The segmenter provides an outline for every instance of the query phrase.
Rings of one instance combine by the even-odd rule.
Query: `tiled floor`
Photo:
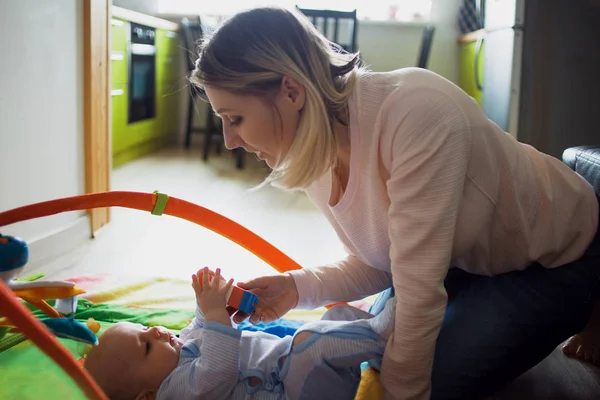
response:
[[[302,193],[266,187],[258,191],[251,191],[268,173],[263,164],[248,154],[245,170],[235,170],[235,164],[229,153],[219,156],[213,155],[206,164],[201,160],[200,151],[172,148],[125,165],[112,173],[112,190],[152,192],[156,190],[206,207],[236,221],[273,244],[303,266],[308,266],[337,260],[344,255],[343,248],[326,220]],[[239,281],[273,272],[270,266],[236,244],[198,225],[168,216],[157,217],[135,210],[115,208],[112,212],[112,222],[100,231],[94,240],[71,254],[44,266],[43,270],[52,278],[65,278],[70,276],[102,272],[117,274],[163,275],[186,278],[201,266],[221,267],[224,275],[233,277]]]

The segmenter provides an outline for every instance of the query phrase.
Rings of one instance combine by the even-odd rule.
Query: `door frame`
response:
[[[83,59],[84,126],[85,194],[110,191],[110,175],[112,167],[111,158],[111,139],[110,73],[110,59],[109,54],[110,32],[110,22],[112,14],[112,0],[83,0]],[[102,227],[110,222],[111,216],[109,208],[98,208],[87,210],[90,217],[90,226],[92,237]]]

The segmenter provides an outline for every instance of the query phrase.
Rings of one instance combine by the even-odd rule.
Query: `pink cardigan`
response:
[[[348,257],[338,263],[292,272],[299,292],[299,308],[312,308],[339,301],[350,301],[376,293],[392,285],[396,291],[397,305],[395,330],[387,346],[381,378],[384,386],[397,399],[429,399],[431,370],[435,344],[445,311],[447,298],[443,283],[449,266],[454,265],[476,274],[492,275],[525,268],[535,260],[550,269],[580,258],[595,234],[598,221],[598,207],[593,188],[559,160],[518,142],[487,119],[479,105],[454,84],[427,70],[408,68],[388,73],[370,73],[361,77],[349,104],[351,145],[350,176],[346,191],[338,204],[329,205],[332,180],[329,172],[308,188],[307,194],[329,220],[348,251]]]

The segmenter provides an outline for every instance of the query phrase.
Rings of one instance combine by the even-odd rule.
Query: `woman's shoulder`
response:
[[[461,96],[461,91],[454,83],[444,77],[433,72],[425,69],[413,67],[408,67],[391,71],[381,72],[366,71],[359,74],[356,85],[355,98],[360,107],[369,103],[376,103],[380,105],[386,101],[397,100],[404,98],[408,98],[421,97],[425,95],[432,96],[452,97]]]
[[[354,125],[356,134],[360,141],[361,150],[366,147],[365,156],[376,154],[384,166],[390,166],[394,145],[397,141],[409,143],[417,137],[421,138],[434,133],[436,126],[445,126],[454,131],[469,134],[471,124],[484,124],[484,117],[482,112],[473,100],[456,85],[442,76],[428,70],[417,68],[405,68],[383,73],[365,73],[358,81],[355,100],[355,114]]]
[[[359,74],[349,105],[355,116],[354,122],[361,134],[373,137],[371,130],[379,124],[377,122],[391,113],[397,115],[421,112],[428,106],[439,100],[448,101],[448,93],[453,93],[451,88],[453,84],[442,77],[430,71],[423,69],[410,67],[386,72],[380,72],[364,71]],[[456,93],[449,96],[457,97]]]
[[[404,117],[409,117],[414,122],[425,123],[427,118],[435,118],[439,120],[462,118],[463,122],[467,120],[478,123],[484,120],[482,111],[475,101],[454,83],[442,76],[428,70],[414,67],[410,67],[388,72],[364,72],[358,78],[352,104],[357,116],[356,122],[361,130],[378,125],[377,121],[386,120],[390,117],[395,120],[408,122]]]

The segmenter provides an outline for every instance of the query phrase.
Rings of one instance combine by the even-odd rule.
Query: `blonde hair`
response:
[[[199,57],[190,80],[199,90],[201,96],[206,100],[204,89],[206,85],[240,94],[255,95],[266,98],[280,87],[283,77],[288,75],[305,87],[306,99],[293,143],[286,157],[275,166],[265,182],[289,189],[305,188],[335,165],[337,161],[338,139],[334,130],[334,123],[348,124],[347,102],[361,68],[358,54],[347,53],[326,38],[300,12],[273,7],[254,9],[237,14],[228,20],[208,38],[204,39],[200,46]]]

